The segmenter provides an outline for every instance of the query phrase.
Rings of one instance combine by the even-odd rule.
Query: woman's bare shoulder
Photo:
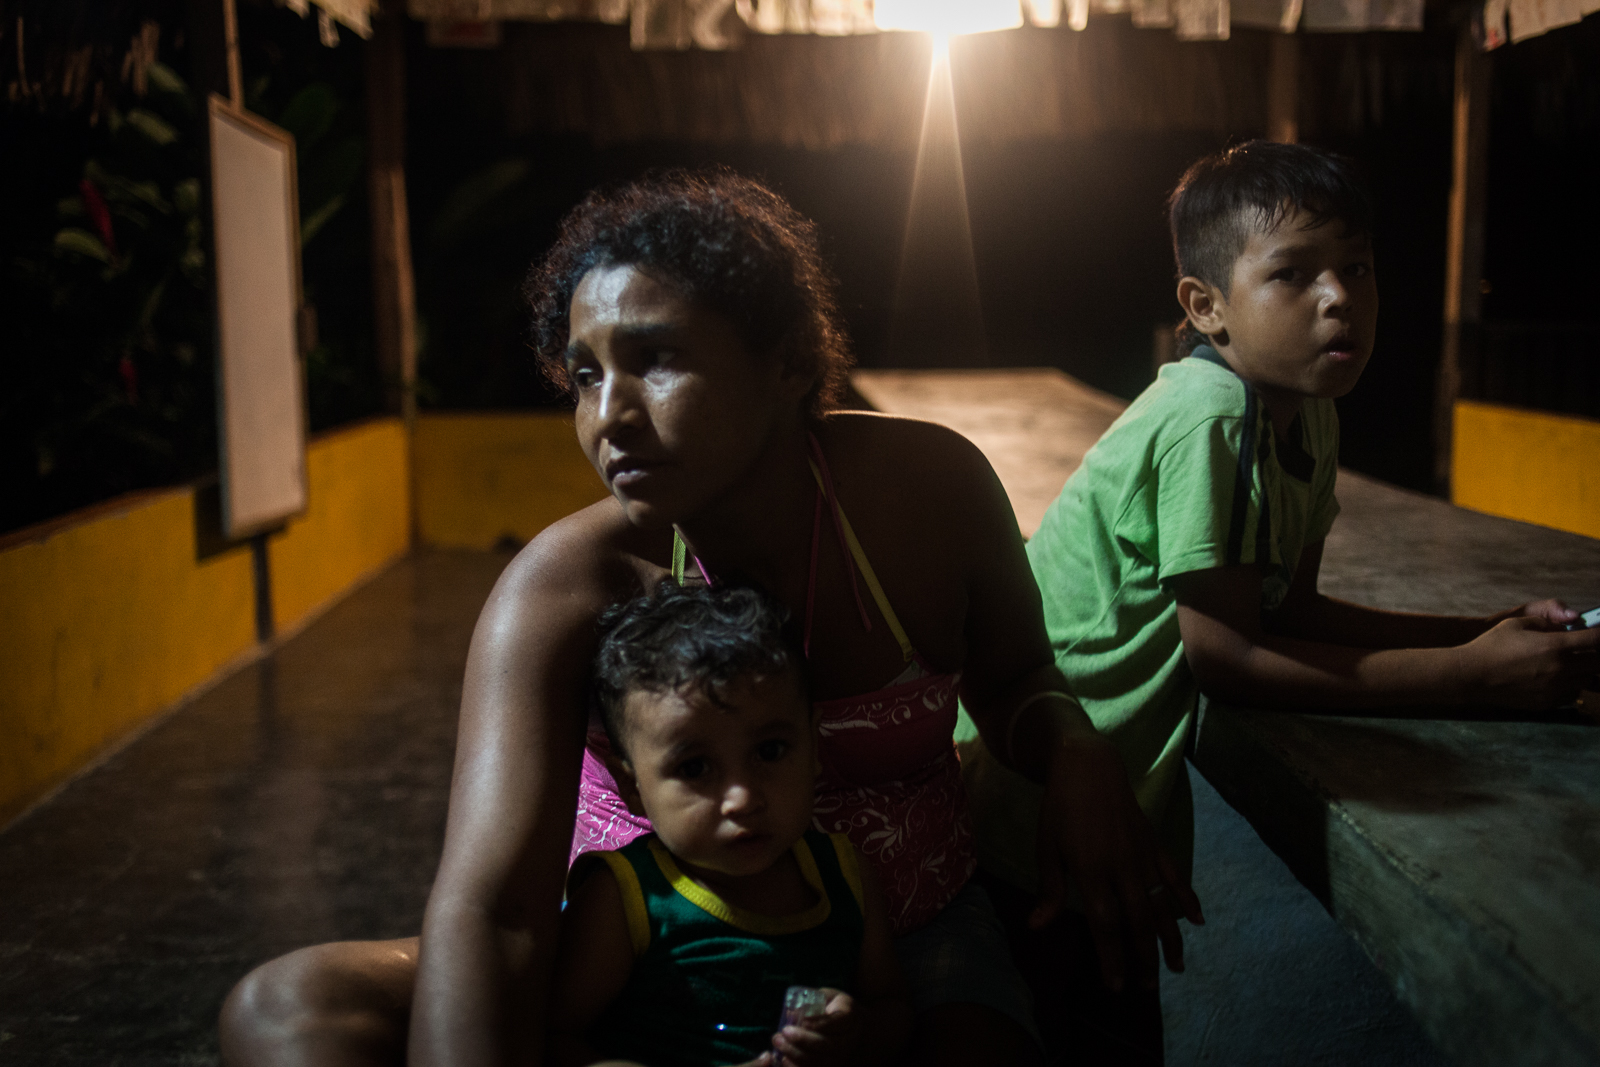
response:
[[[940,485],[954,490],[971,478],[986,479],[992,477],[987,459],[969,439],[945,425],[914,418],[862,411],[843,411],[830,414],[821,424],[818,433],[831,466],[846,474],[850,473],[874,483],[888,478],[901,485],[921,487]]]
[[[665,570],[670,552],[670,535],[639,530],[628,523],[616,501],[609,497],[553,523],[529,542],[507,566],[495,588],[493,598],[511,598],[519,604],[540,604],[548,611],[551,597],[585,614],[654,584]]]

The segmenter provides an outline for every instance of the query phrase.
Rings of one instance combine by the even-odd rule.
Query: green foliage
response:
[[[61,252],[71,252],[97,260],[109,266],[113,264],[113,258],[100,237],[80,229],[68,227],[61,230],[54,237],[54,247]]]
[[[360,119],[330,82],[314,79],[296,89],[281,107],[274,109],[275,86],[269,77],[257,81],[252,94],[253,106],[296,137],[305,299],[317,308],[321,339],[306,355],[305,367],[311,428],[318,429],[378,410],[381,405],[381,384],[368,338],[370,299],[366,285],[370,252],[364,216],[351,205],[364,205],[362,198],[366,160],[366,146]]]
[[[133,489],[190,479],[216,464],[216,405],[213,297],[201,179],[206,164],[200,149],[201,103],[175,71],[157,62],[147,70],[148,93],[134,109],[109,111],[107,121],[79,136],[88,150],[80,172],[53,196],[57,227],[30,239],[7,238],[0,267],[5,272],[6,342],[0,345],[0,469],[8,491],[0,496],[0,532]],[[307,299],[315,301],[320,278],[347,276],[353,249],[365,249],[365,226],[345,208],[360,197],[366,147],[333,88],[319,81],[304,85],[273,115],[268,77],[252,85],[255,108],[296,135]],[[314,429],[375,410],[378,383],[364,339],[368,303],[362,279],[353,303],[332,292],[336,310],[358,304],[360,316],[322,316],[338,325],[307,356],[307,382]],[[26,205],[6,205],[12,219],[40,209]]]
[[[179,137],[177,130],[157,115],[142,109],[133,109],[126,115],[126,121],[137,129],[152,143],[159,146],[169,145],[176,141]]]
[[[361,135],[352,133],[330,137],[343,108],[333,88],[325,82],[313,82],[298,91],[277,117],[278,124],[295,136],[299,168],[299,190],[302,220],[302,245],[307,244],[346,203],[362,175],[365,162],[365,142]]]
[[[194,140],[179,133],[193,124],[194,102],[179,76],[156,63],[144,105],[124,113],[114,110],[95,136],[76,191],[55,203],[60,226],[50,240],[10,247],[4,266],[9,300],[15,303],[3,362],[9,387],[0,392],[0,434],[9,483],[15,486],[0,510],[5,527],[13,526],[126,490],[189,476],[214,461],[215,438],[210,297],[198,179],[200,160]]]
[[[532,170],[530,161],[514,158],[495,163],[463,179],[449,194],[430,227],[430,236],[437,245],[454,245],[474,237],[479,237],[504,224],[508,214],[515,214],[525,180]]]

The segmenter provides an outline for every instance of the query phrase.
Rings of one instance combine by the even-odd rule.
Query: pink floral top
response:
[[[953,743],[960,675],[931,673],[910,644],[834,496],[825,458],[812,438],[813,467],[819,487],[812,542],[811,584],[813,588],[824,498],[848,561],[853,559],[911,668],[887,688],[861,695],[819,702],[821,772],[812,822],[819,831],[843,833],[873,865],[885,890],[893,933],[905,933],[927,923],[943,909],[975,872],[976,859],[957,754]],[[649,821],[628,811],[604,762],[610,746],[598,723],[591,724],[583,761],[576,826],[569,859],[596,849],[613,850],[650,831]],[[683,581],[684,554],[681,540],[675,543],[674,576]],[[865,629],[872,626],[857,590],[856,597]],[[809,644],[811,598],[808,594],[806,631]]]

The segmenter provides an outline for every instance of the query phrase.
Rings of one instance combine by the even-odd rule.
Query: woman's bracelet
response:
[[[1062,691],[1042,691],[1034,694],[1023,701],[1013,710],[1006,730],[1005,741],[1005,755],[1007,763],[1014,767],[1015,763],[1013,744],[1016,727],[1025,710],[1039,701],[1050,698],[1060,698],[1076,704],[1075,700],[1069,693]]]

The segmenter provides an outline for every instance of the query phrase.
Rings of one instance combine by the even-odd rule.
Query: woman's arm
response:
[[[1036,927],[1048,923],[1064,905],[1066,877],[1077,882],[1108,985],[1119,989],[1129,977],[1151,986],[1156,980],[1158,942],[1171,968],[1182,968],[1182,940],[1174,913],[1202,922],[1198,901],[1157,845],[1152,827],[1136,803],[1121,756],[1069,696],[1046,635],[1041,599],[1009,501],[995,474],[976,447],[952,434],[961,445],[946,459],[945,470],[959,550],[968,567],[967,651],[962,697],[991,755],[1046,787],[1039,827],[1040,903],[1031,920]],[[1161,886],[1177,907],[1156,904],[1151,891]]]
[[[548,1047],[550,1067],[584,1067],[602,1061],[586,1040],[585,1034],[626,985],[633,966],[634,955],[620,889],[609,867],[595,862],[593,871],[576,889],[562,915]]]
[[[870,863],[859,863],[864,899],[864,940],[857,977],[856,1006],[861,1015],[864,1032],[853,1062],[868,1067],[897,1063],[908,1042],[914,1013],[906,984],[894,952],[886,900],[882,887]]]
[[[538,1064],[545,1046],[544,1016],[554,964],[559,910],[574,819],[585,727],[583,686],[595,642],[594,619],[621,580],[602,552],[606,501],[562,521],[539,536],[508,566],[481,612],[468,657],[444,852],[425,915],[407,1057],[417,1067],[480,1067]]]

